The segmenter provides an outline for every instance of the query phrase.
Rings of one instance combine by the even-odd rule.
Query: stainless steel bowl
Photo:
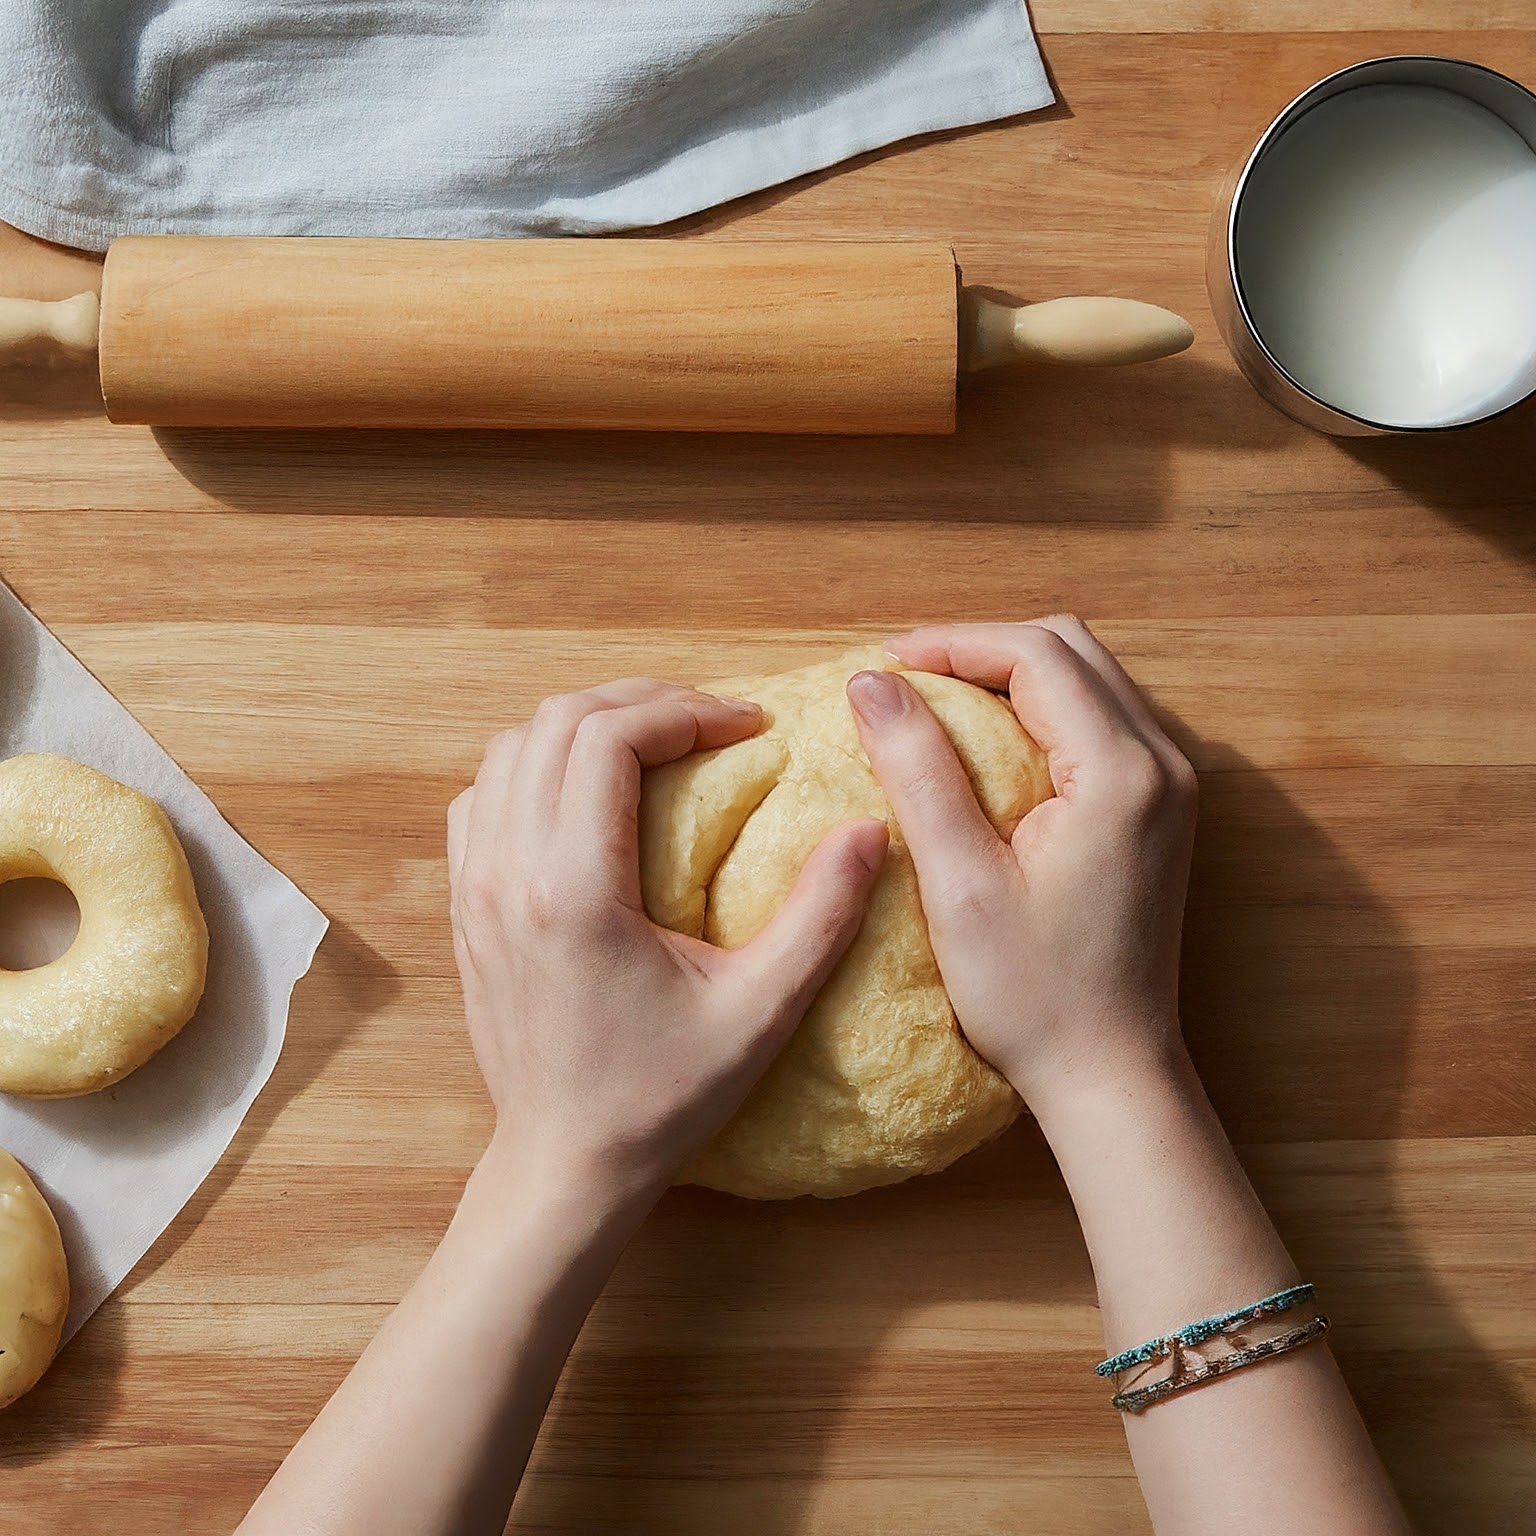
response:
[[[1301,384],[1274,353],[1257,327],[1245,292],[1238,240],[1239,223],[1257,166],[1296,122],[1320,103],[1361,86],[1387,83],[1434,86],[1468,98],[1504,121],[1536,151],[1536,94],[1496,71],[1469,62],[1436,56],[1404,55],[1368,60],[1339,71],[1302,92],[1274,121],[1223,187],[1212,221],[1207,252],[1207,281],[1215,317],[1224,340],[1247,379],[1264,398],[1301,423],[1334,436],[1362,436],[1454,430],[1472,421],[1408,427],[1386,424],[1349,412]],[[1487,420],[1516,408],[1535,393],[1534,389],[1518,400],[1500,406],[1475,420]]]

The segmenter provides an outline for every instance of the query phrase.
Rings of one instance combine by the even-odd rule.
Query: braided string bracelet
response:
[[[1321,1314],[1272,1336],[1251,1342],[1245,1337],[1257,1327],[1270,1326],[1279,1315],[1315,1299],[1315,1288],[1309,1283],[1285,1289],[1250,1305],[1200,1320],[1107,1359],[1094,1368],[1099,1377],[1117,1377],[1138,1367],[1137,1380],[1160,1362],[1168,1361],[1169,1375],[1153,1383],[1118,1390],[1110,1402],[1120,1411],[1136,1413],[1170,1396],[1309,1343],[1327,1331],[1330,1321]],[[1225,1352],[1206,1359],[1201,1347],[1217,1341]]]

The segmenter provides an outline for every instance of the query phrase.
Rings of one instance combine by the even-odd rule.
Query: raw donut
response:
[[[21,1165],[8,1153],[0,1149],[0,1408],[7,1406],[33,1387],[49,1366],[57,1349],[68,1309],[69,1293],[67,1265],[58,1227],[47,1204]]]
[[[76,1096],[108,1086],[143,1064],[184,1026],[200,1001],[206,973],[207,933],[184,852],[168,820],[154,801],[84,764],[48,754],[25,754],[0,763],[0,882],[34,875],[55,879],[70,888],[80,909],[79,931],[68,952],[48,964],[21,972],[0,971],[0,1091],[40,1097]]]
[[[1005,1128],[1021,1108],[1015,1092],[964,1042],[932,954],[909,853],[894,825],[891,849],[857,938],[814,1002],[794,1037],[716,1140],[684,1172],[685,1180],[755,1198],[839,1196],[941,1169]],[[891,808],[866,762],[844,690],[853,672],[890,665],[872,648],[786,675],[712,683],[709,691],[751,699],[764,708],[764,728],[754,738],[650,771],[645,775],[640,814],[642,890],[653,921],[727,947],[746,944],[778,910],[814,846],[834,827],[857,816],[891,819]],[[961,680],[922,673],[906,674],[951,737],[988,817],[1003,836],[1052,791],[1044,756],[1003,699]]]

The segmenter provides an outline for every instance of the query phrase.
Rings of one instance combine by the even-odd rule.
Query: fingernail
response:
[[[848,685],[848,695],[855,710],[862,719],[871,724],[881,724],[898,716],[905,710],[905,701],[901,687],[893,674],[881,671],[863,671],[854,675]]]
[[[761,711],[761,707],[750,701],[733,697],[720,697],[719,702],[730,709],[748,715],[758,715]]]
[[[865,825],[871,835],[858,837],[853,847],[858,858],[871,873],[879,873],[883,867],[888,853],[890,836],[888,826],[881,822],[870,822]]]

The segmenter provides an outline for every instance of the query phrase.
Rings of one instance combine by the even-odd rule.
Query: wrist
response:
[[[582,1177],[574,1166],[551,1166],[510,1141],[495,1136],[470,1175],[448,1228],[411,1292],[418,1306],[436,1315],[465,1351],[513,1377],[529,1359],[542,1358],[552,1380],[584,1319],[649,1208],[649,1203],[615,1198],[613,1191]]]
[[[666,1185],[636,1178],[624,1178],[601,1161],[576,1149],[536,1145],[499,1127],[468,1179],[455,1224],[471,1224],[516,1242],[514,1228],[531,1224],[543,1229],[558,1247],[574,1250],[604,1245],[612,1238],[621,1248],[655,1204]]]
[[[1203,1088],[1175,1024],[1171,1028],[1161,1025],[1141,1029],[1134,1044],[1095,1053],[1090,1060],[1067,1060],[1051,1072],[1016,1086],[1050,1142],[1096,1132],[1124,1115],[1161,1117],[1170,1113],[1181,1116],[1188,1107],[1208,1106]]]

